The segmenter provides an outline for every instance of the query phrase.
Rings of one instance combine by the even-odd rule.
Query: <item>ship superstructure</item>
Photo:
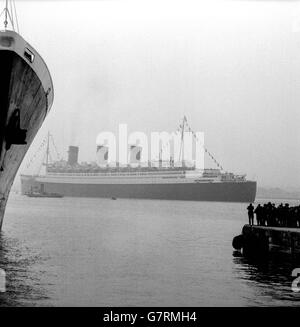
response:
[[[42,175],[21,175],[21,186],[23,194],[33,191],[60,193],[65,196],[84,197],[129,198],[161,199],[178,200],[209,201],[253,202],[256,194],[256,182],[247,180],[245,175],[237,175],[224,171],[221,165],[213,158],[217,165],[218,169],[197,169],[195,165],[187,165],[183,161],[181,166],[174,166],[174,160],[170,158],[169,165],[165,166],[160,157],[157,164],[149,162],[145,165],[140,162],[141,154],[134,146],[130,147],[131,153],[134,153],[135,165],[122,166],[117,162],[114,167],[106,165],[108,149],[104,146],[98,146],[97,151],[102,157],[101,163],[78,163],[79,148],[71,145],[68,152],[68,161],[62,160],[50,163],[46,159],[46,173]],[[49,153],[49,136],[47,149]]]

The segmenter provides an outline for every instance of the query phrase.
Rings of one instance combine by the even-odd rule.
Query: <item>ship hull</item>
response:
[[[0,123],[0,229],[1,229],[6,205],[11,187],[18,169],[28,149],[45,118],[51,106],[53,99],[52,92],[52,82],[46,66],[35,50],[16,33],[11,31],[0,32]],[[32,54],[32,63],[29,58],[24,56],[26,50]],[[23,140],[20,135],[25,135]],[[48,96],[51,91],[51,97]],[[48,91],[44,90],[48,87]]]
[[[51,182],[30,176],[23,175],[21,178],[21,193],[25,194],[33,189],[42,190],[46,192],[63,194],[64,196],[77,197],[121,198],[151,199],[174,200],[207,201],[242,202],[254,202],[256,194],[256,181],[234,182],[193,183],[156,183],[112,184],[99,184],[69,183]]]

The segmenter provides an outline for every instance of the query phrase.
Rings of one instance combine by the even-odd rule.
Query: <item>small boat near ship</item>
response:
[[[40,198],[60,198],[65,197],[61,194],[55,193],[49,193],[36,191],[32,191],[25,194],[25,195],[29,197]]]
[[[19,33],[16,17],[16,12],[12,13],[12,8],[15,8],[13,3],[9,5],[12,0],[6,0],[5,7],[1,13],[0,17],[4,17],[4,29],[0,31],[0,143],[0,229],[1,229],[7,201],[17,171],[24,157],[44,120],[51,108],[54,96],[52,80],[47,66],[42,58],[34,48],[27,42],[22,37]],[[9,25],[12,29],[7,29]]]

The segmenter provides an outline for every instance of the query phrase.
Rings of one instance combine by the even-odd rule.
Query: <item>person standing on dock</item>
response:
[[[251,202],[250,205],[247,207],[249,220],[249,225],[253,225],[254,223],[254,207]]]
[[[262,216],[261,218],[262,212],[262,208],[261,204],[258,204],[258,205],[254,211],[255,215],[256,213],[256,219],[258,227],[260,224],[261,226],[261,220]]]
[[[284,213],[283,204],[281,203],[277,208],[277,226],[281,227],[282,225],[283,227],[283,217]]]
[[[300,204],[297,208],[296,217],[297,217],[296,219],[297,223],[296,221],[296,227],[299,227],[300,229]]]
[[[283,226],[285,227],[289,227],[290,219],[290,211],[289,204],[287,203],[285,203],[285,206],[283,208]]]

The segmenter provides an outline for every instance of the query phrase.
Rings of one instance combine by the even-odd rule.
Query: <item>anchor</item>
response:
[[[23,129],[20,128],[20,111],[19,109],[15,109],[11,116],[7,125],[5,134],[6,142],[6,150],[9,150],[12,144],[16,144],[21,145],[27,144],[26,140],[26,136],[27,130]]]

